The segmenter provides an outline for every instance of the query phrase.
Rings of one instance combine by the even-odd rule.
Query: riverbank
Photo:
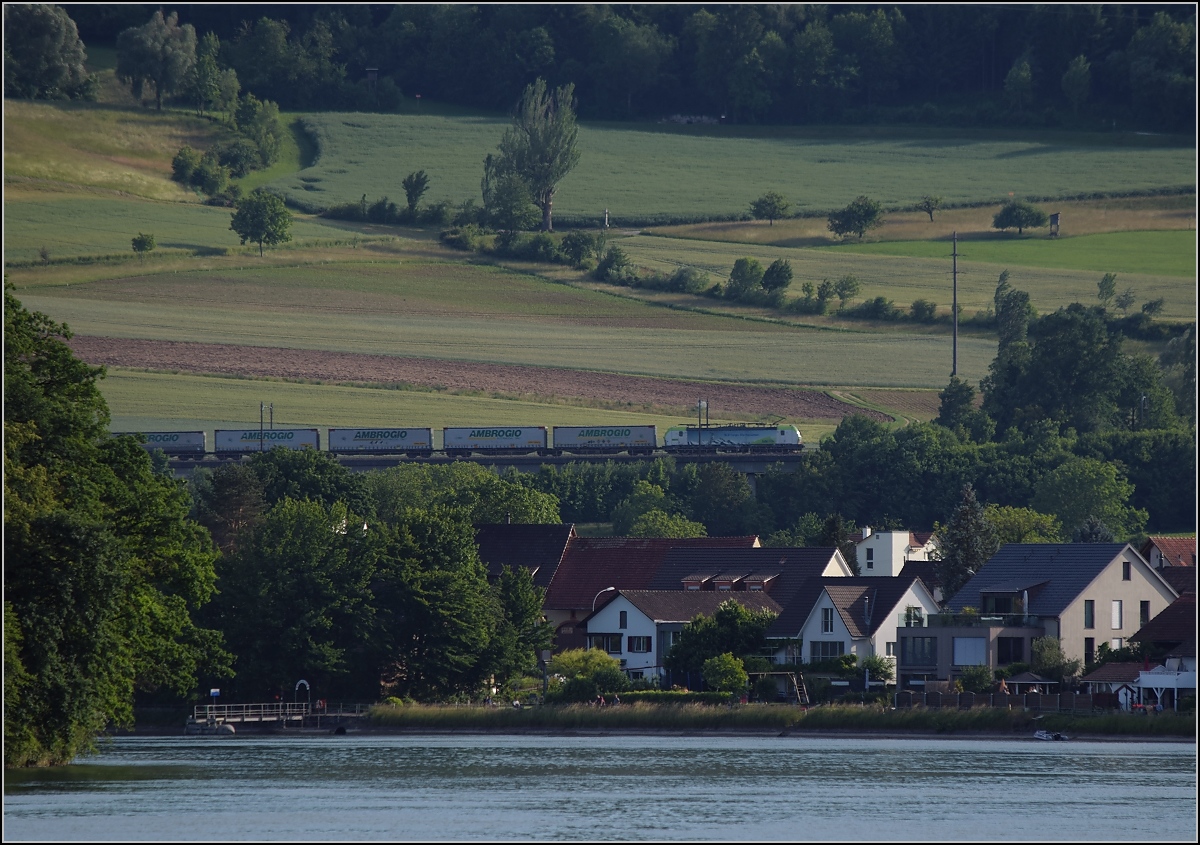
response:
[[[326,735],[339,727],[350,733],[455,734],[539,734],[561,736],[624,735],[733,736],[841,736],[861,738],[949,738],[1028,739],[1039,729],[1063,733],[1074,739],[1104,741],[1114,740],[1196,742],[1196,714],[1079,714],[980,707],[962,711],[933,708],[890,709],[840,705],[807,708],[784,705],[717,706],[697,704],[665,705],[640,702],[618,706],[562,705],[517,708],[439,705],[376,705],[366,717],[339,722],[337,727],[284,728],[274,724],[235,726],[239,734],[256,733],[305,736]],[[150,736],[182,735],[183,723],[156,721],[152,724],[139,722],[131,734]]]

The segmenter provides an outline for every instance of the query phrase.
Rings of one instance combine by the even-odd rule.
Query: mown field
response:
[[[950,338],[944,327],[864,324],[825,318],[798,325],[715,300],[605,288],[564,267],[493,261],[444,249],[432,231],[348,224],[297,214],[291,243],[260,258],[228,229],[230,210],[208,207],[170,181],[170,159],[181,142],[203,143],[212,125],[185,113],[5,102],[5,254],[7,278],[24,304],[68,323],[77,334],[351,352],[784,386],[815,385],[907,420],[931,418],[950,369]],[[858,174],[872,181],[872,195],[900,205],[935,190],[963,203],[1018,193],[1124,192],[1194,185],[1194,151],[1155,139],[1124,138],[1134,147],[1096,145],[1096,138],[936,141],[919,133],[889,137],[762,130],[591,126],[581,129],[582,165],[562,185],[555,214],[628,213],[648,219],[736,214],[764,189],[784,190],[801,210],[833,206],[859,194]],[[114,370],[103,384],[117,427],[207,428],[254,423],[260,402],[275,402],[277,423],[312,426],[395,422],[435,427],[462,422],[566,424],[635,416],[662,426],[683,421],[674,417],[504,396]],[[968,314],[990,304],[997,276],[1006,266],[1040,311],[1094,298],[1097,278],[1110,269],[1143,300],[1162,296],[1167,318],[1195,319],[1194,212],[1177,196],[1102,202],[1173,220],[1157,230],[1114,238],[1130,221],[1084,203],[1062,204],[1100,240],[976,239],[960,244],[959,298]],[[830,238],[811,231],[820,218],[669,228],[670,237],[640,234],[619,241],[638,264],[662,270],[694,265],[722,280],[739,256],[792,261],[797,293],[803,281],[857,274],[864,297],[884,295],[904,308],[919,297],[950,307],[949,244],[928,240],[912,214],[897,213],[865,243],[810,250]],[[270,182],[342,201],[387,194],[402,202],[401,178],[416,168],[431,173],[430,200],[477,197],[482,156],[493,149],[505,124],[497,119],[432,116],[319,115],[322,147],[307,150],[308,135],[292,134],[281,163],[246,184]],[[994,338],[967,334],[959,339],[959,373],[977,384],[995,353]],[[128,242],[139,230],[155,234],[159,248],[143,262],[134,258]],[[943,211],[934,227],[956,224],[956,215],[991,215],[987,209]],[[811,443],[832,426],[798,419]],[[986,173],[992,184],[966,178],[972,172]],[[881,232],[912,244],[884,244]],[[779,184],[781,173],[804,189]]]
[[[795,129],[748,130],[737,126],[583,125],[579,132],[580,164],[562,183],[555,199],[555,214],[561,222],[600,223],[607,208],[613,225],[728,217],[746,213],[750,202],[770,189],[788,196],[795,212],[823,212],[839,208],[864,192],[888,207],[910,207],[924,194],[942,195],[948,204],[1000,202],[1010,196],[1067,197],[1085,194],[1140,192],[1196,185],[1194,145],[1160,137],[1123,136],[1124,146],[1107,146],[1103,135],[1051,136],[1002,140],[947,136],[944,131],[906,132],[894,138],[863,136],[850,130],[840,136]],[[384,196],[403,202],[402,178],[416,170],[425,170],[431,179],[426,201],[478,199],[483,158],[494,150],[508,123],[500,118],[327,113],[304,118],[318,140],[320,156],[311,168],[272,183],[292,200],[316,208]]]

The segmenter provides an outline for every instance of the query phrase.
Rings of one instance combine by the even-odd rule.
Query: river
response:
[[[105,742],[99,754],[59,769],[8,771],[5,778],[4,841],[486,840],[991,841],[1197,841],[1197,757],[1195,744],[1170,742],[1051,742],[979,739],[625,735],[589,736],[497,735],[389,735],[352,733],[344,736],[120,737]]]

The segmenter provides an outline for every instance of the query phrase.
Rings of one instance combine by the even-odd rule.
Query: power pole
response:
[[[958,329],[957,282],[957,232],[953,232],[953,300],[952,306],[953,318],[953,344],[952,377],[957,376],[957,351]]]

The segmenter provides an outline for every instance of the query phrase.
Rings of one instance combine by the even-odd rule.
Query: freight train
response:
[[[340,455],[389,455],[413,457],[433,456],[466,457],[474,455],[535,455],[544,456],[627,454],[631,455],[748,453],[779,454],[798,452],[804,448],[801,432],[795,425],[733,425],[677,425],[666,430],[660,447],[656,425],[560,426],[504,426],[446,427],[441,430],[441,444],[435,444],[433,428],[329,428],[325,440],[325,451]],[[206,431],[124,432],[143,436],[147,450],[160,450],[169,457],[199,459],[210,455],[236,457],[274,448],[322,450],[321,431],[315,428],[216,429],[210,451]]]

